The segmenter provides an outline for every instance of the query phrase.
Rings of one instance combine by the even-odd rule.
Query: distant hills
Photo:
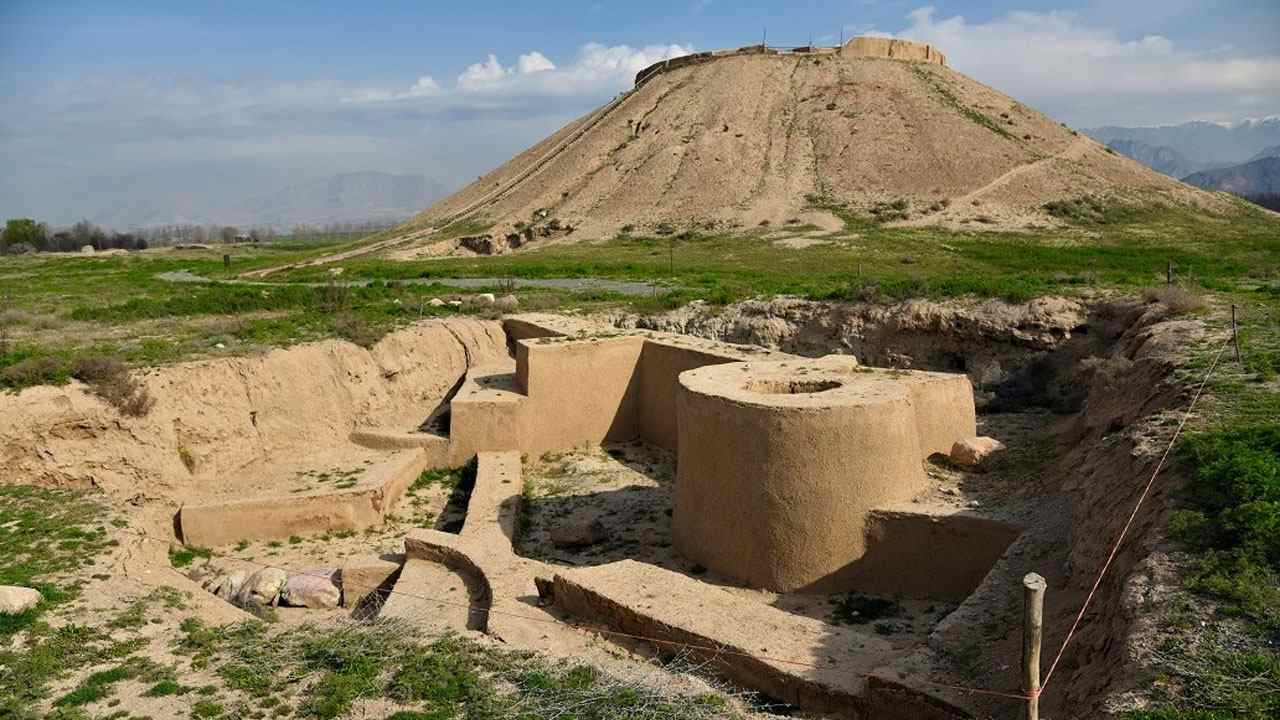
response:
[[[1248,197],[1258,195],[1280,193],[1280,157],[1271,156],[1258,159],[1239,165],[1191,174],[1183,179],[1186,183],[1205,189],[1225,191]]]
[[[1186,183],[1204,189],[1230,192],[1269,206],[1274,206],[1276,193],[1280,193],[1280,118],[1272,117],[1229,124],[1194,122],[1179,125],[1146,127],[1103,127],[1083,130],[1086,134],[1106,144],[1116,151]]]
[[[1180,178],[1215,166],[1193,161],[1172,147],[1165,145],[1154,146],[1138,140],[1128,139],[1115,139],[1105,143],[1111,148],[1160,172],[1175,178]]]
[[[212,224],[233,225],[245,228],[270,226],[284,231],[299,224],[318,225],[348,222],[395,222],[405,219],[444,196],[448,189],[440,182],[420,174],[394,174],[366,171],[345,173],[289,186],[267,194],[251,196],[235,202],[212,206],[195,193],[178,197],[168,195],[162,200],[118,205],[93,217],[93,221],[108,228],[123,229],[178,224]]]
[[[1164,153],[1171,150],[1199,166],[1191,172],[1243,163],[1255,158],[1256,154],[1265,148],[1280,145],[1280,116],[1223,124],[1198,121],[1174,125],[1143,127],[1125,127],[1107,126],[1082,130],[1084,133],[1105,144],[1121,141],[1141,143],[1132,147],[1142,152],[1149,152],[1146,147],[1164,149],[1155,152]],[[1119,152],[1127,154],[1121,146],[1112,146]]]

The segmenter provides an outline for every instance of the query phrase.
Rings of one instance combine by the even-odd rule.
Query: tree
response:
[[[47,226],[29,218],[7,219],[2,239],[3,247],[15,246],[23,242],[37,249],[43,249],[47,247]]]

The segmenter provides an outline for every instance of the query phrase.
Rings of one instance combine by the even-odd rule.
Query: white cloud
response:
[[[494,54],[490,52],[486,62],[472,64],[458,77],[457,84],[460,89],[467,90],[474,90],[494,86],[513,72],[501,65]]]
[[[546,95],[551,96],[596,96],[630,87],[637,72],[655,62],[693,52],[692,48],[678,44],[652,45],[636,48],[625,45],[607,46],[597,43],[588,43],[565,65],[559,66],[537,49],[518,56],[514,65],[506,66],[495,53],[489,53],[484,61],[469,65],[458,77],[453,90],[444,90],[429,76],[423,76],[416,85],[407,90],[363,89],[348,96],[345,100],[357,102],[435,98],[443,106],[469,103],[467,99],[482,96],[488,100]]]
[[[941,18],[931,5],[910,12],[907,27],[895,36],[933,43],[948,56],[951,66],[1022,101],[1075,125],[1174,123],[1194,119],[1217,120],[1280,113],[1280,56],[1236,55],[1220,48],[1206,54],[1181,50],[1170,39],[1157,35],[1123,39],[1114,30],[1089,25],[1072,12],[1012,12],[986,22],[974,23],[959,15]]]
[[[518,73],[524,75],[545,71],[554,70],[556,66],[548,58],[538,51],[534,51],[520,56],[517,65]]]

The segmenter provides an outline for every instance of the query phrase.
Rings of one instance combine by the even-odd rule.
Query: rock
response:
[[[980,436],[955,442],[950,450],[950,461],[956,465],[969,468],[979,468],[984,465],[993,454],[1004,449],[1005,445],[992,437]]]
[[[332,276],[336,276],[340,275],[344,272],[345,268],[341,267],[336,267],[334,268],[329,268],[328,273]]]
[[[496,296],[492,293],[480,293],[473,296],[472,300],[475,304],[484,305],[494,305],[496,302]]]
[[[96,251],[93,245],[85,245],[80,248],[80,253],[90,255],[95,254]]]
[[[439,298],[432,298],[428,304],[432,307],[444,307],[447,303],[443,300]]]
[[[393,575],[400,571],[401,563],[373,557],[350,559],[342,568],[340,578],[342,589],[342,607],[355,608],[365,601],[370,596],[389,583]]]
[[[289,576],[281,592],[280,601],[284,605],[317,609],[338,607],[341,599],[341,591],[335,580],[337,573],[336,568],[306,570]]]
[[[13,615],[22,613],[36,606],[42,600],[42,595],[36,589],[18,586],[0,586],[0,614]]]
[[[202,587],[217,597],[229,601],[234,600],[241,589],[244,585],[248,575],[243,570],[224,575],[217,575],[202,583]]]
[[[503,312],[511,312],[517,310],[519,303],[518,299],[515,295],[507,294],[509,295],[504,295],[496,300],[496,307]]]
[[[552,529],[550,536],[553,543],[556,547],[565,549],[591,546],[605,540],[609,534],[607,529],[599,519],[594,519],[588,522],[570,523],[559,525]]]
[[[276,568],[265,568],[254,573],[247,578],[234,597],[235,602],[242,605],[274,606],[278,603],[280,594],[288,579],[288,574],[283,570]]]
[[[223,343],[219,342],[214,345],[215,349],[225,349],[226,345]]]
[[[462,301],[458,300],[450,300],[452,301],[448,301],[448,305],[452,306],[453,307],[459,307],[462,305]]]

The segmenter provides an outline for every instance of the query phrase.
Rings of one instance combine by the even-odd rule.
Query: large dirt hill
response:
[[[486,227],[494,243],[481,251],[500,251],[539,239],[594,239],[611,235],[627,225],[649,231],[663,224],[746,228],[787,221],[822,197],[864,214],[879,204],[908,203],[908,217],[894,222],[950,225],[972,220],[990,228],[1055,223],[1043,208],[1045,202],[1096,195],[1131,204],[1165,203],[1225,210],[1226,200],[1187,186],[1147,168],[939,62],[929,62],[856,55],[846,51],[728,54],[655,72],[636,88],[576,121],[414,218],[399,230],[399,237],[426,237],[430,229],[466,218]],[[527,237],[505,239],[522,230]]]

